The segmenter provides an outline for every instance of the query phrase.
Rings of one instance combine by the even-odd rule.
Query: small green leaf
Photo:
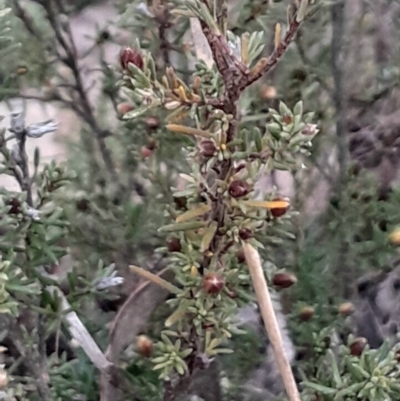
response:
[[[319,393],[326,395],[334,395],[337,391],[336,389],[328,387],[315,383],[307,381],[302,383],[303,385],[316,391]]]

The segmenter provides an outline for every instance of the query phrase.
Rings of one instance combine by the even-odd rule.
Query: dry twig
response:
[[[281,335],[268,288],[265,278],[259,254],[250,244],[246,243],[243,248],[246,260],[252,280],[263,319],[265,327],[274,350],[276,361],[284,383],[290,401],[300,401],[300,398],[296,383],[293,375],[292,370],[285,352]]]

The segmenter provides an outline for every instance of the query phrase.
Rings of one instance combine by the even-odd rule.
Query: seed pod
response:
[[[245,262],[245,256],[243,248],[242,248],[236,253],[236,257],[239,264],[240,262],[240,264]]]
[[[28,68],[25,66],[22,65],[18,66],[16,70],[17,74],[21,76],[21,75],[25,75],[28,71]]]
[[[209,272],[211,273],[206,274],[203,279],[203,290],[208,294],[216,294],[220,293],[224,286],[224,280],[222,276],[214,272]]]
[[[346,303],[342,303],[339,307],[339,313],[344,316],[347,316],[353,313],[355,309],[353,304],[350,302],[344,302]]]
[[[137,351],[143,356],[147,358],[150,357],[151,353],[152,353],[153,343],[151,339],[145,335],[141,335],[137,337],[136,343]]]
[[[289,208],[289,206],[285,207],[271,208],[270,211],[272,215],[274,218],[278,218],[284,215],[285,215]],[[274,201],[287,201],[288,203],[289,199],[287,198],[281,197],[277,197],[272,200]]]
[[[141,149],[141,155],[143,158],[147,158],[151,156],[152,152],[148,147],[144,146]]]
[[[198,144],[199,148],[199,151],[201,155],[207,158],[211,158],[212,157],[216,154],[217,150],[217,148],[214,142],[215,141],[213,141],[209,139],[204,139]]]
[[[236,180],[231,183],[229,187],[229,193],[233,198],[237,198],[242,197],[246,195],[251,191],[251,187],[250,186],[246,181],[242,180]]]
[[[297,279],[293,274],[285,272],[281,272],[274,275],[273,280],[274,287],[275,286],[283,289],[288,288],[297,282]]]
[[[303,308],[300,313],[300,318],[303,322],[307,322],[307,321],[311,320],[311,319],[314,315],[314,308],[310,306],[307,306]]]
[[[146,118],[145,123],[148,128],[152,130],[153,130],[157,129],[160,125],[160,122],[158,118],[153,116],[149,116],[151,117]]]
[[[120,55],[120,62],[121,66],[123,69],[127,69],[129,63],[136,65],[139,69],[143,69],[143,65],[144,65],[143,59],[139,52],[135,49],[130,47],[126,47],[121,50]]]
[[[86,199],[80,199],[76,201],[75,205],[77,210],[81,211],[82,212],[86,212],[90,207],[90,202]]]
[[[132,105],[128,103],[124,102],[117,105],[117,112],[119,117],[121,117],[123,116],[130,111],[134,109],[133,105]]]
[[[356,338],[350,346],[350,351],[351,355],[359,357],[361,355],[367,344],[367,340],[365,338],[361,337],[357,338]]]
[[[174,197],[174,202],[178,210],[186,209],[187,203],[187,198],[185,197]]]
[[[148,149],[152,150],[156,149],[157,145],[157,143],[155,139],[153,138],[149,138],[148,142],[146,146]]]
[[[239,236],[242,240],[246,240],[251,238],[253,237],[253,233],[250,229],[246,228],[243,228],[239,230]]]
[[[174,237],[170,239],[167,246],[169,252],[180,252],[181,250],[181,243],[179,238],[175,237]]]
[[[261,92],[260,94],[262,98],[262,99],[267,100],[275,99],[277,96],[277,91],[275,87],[273,86],[262,85]]]

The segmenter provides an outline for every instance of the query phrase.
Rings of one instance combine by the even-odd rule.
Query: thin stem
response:
[[[333,28],[331,46],[331,65],[334,82],[334,91],[333,95],[336,111],[336,134],[338,141],[338,162],[340,170],[339,174],[338,191],[340,196],[341,188],[344,183],[348,160],[348,152],[346,140],[347,131],[346,116],[346,97],[344,87],[344,80],[342,56],[344,36],[345,4],[343,0],[339,0],[334,3],[331,8],[332,22]]]
[[[50,2],[46,0],[44,7],[47,13],[47,17],[52,28],[55,34],[56,39],[64,51],[66,56],[64,58],[60,57],[61,61],[71,70],[75,81],[73,87],[77,94],[77,99],[79,99],[80,108],[79,109],[72,103],[73,108],[85,121],[90,127],[94,133],[106,167],[114,183],[119,184],[119,178],[111,154],[105,143],[105,137],[111,135],[111,133],[100,128],[95,117],[86,92],[83,83],[77,63],[78,56],[74,40],[68,23],[65,29],[70,43],[70,44],[67,43],[59,24],[54,10]]]

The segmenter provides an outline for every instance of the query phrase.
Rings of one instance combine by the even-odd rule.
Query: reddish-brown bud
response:
[[[143,158],[147,158],[151,156],[152,152],[148,147],[144,146],[141,149],[141,155]]]
[[[153,343],[151,339],[145,335],[141,335],[137,337],[136,343],[137,351],[143,356],[147,358],[150,357],[151,353],[152,353]]]
[[[296,283],[297,279],[293,274],[285,272],[281,272],[276,274],[275,274],[273,278],[273,282],[274,286],[284,289],[289,287]]]
[[[344,316],[347,316],[353,313],[355,309],[353,304],[350,302],[344,302],[346,303],[342,303],[339,307],[339,313]]]
[[[361,337],[357,338],[356,338],[350,346],[350,351],[351,355],[359,357],[361,355],[367,344],[367,340],[365,338]]]
[[[180,252],[181,250],[181,243],[179,238],[175,237],[172,237],[168,242],[167,247],[169,252]]]
[[[400,350],[397,350],[395,356],[395,357],[398,363],[399,362],[400,364]]]
[[[124,102],[117,105],[117,112],[119,117],[121,117],[123,116],[130,111],[134,109],[134,106],[128,103]]]
[[[270,211],[272,215],[274,218],[278,218],[284,215],[288,211],[289,207],[289,204],[287,207],[271,208]],[[284,201],[289,203],[289,198],[277,197],[272,200],[274,201]]]
[[[7,206],[11,206],[11,207],[8,212],[8,214],[17,214],[21,212],[21,205],[20,201],[16,198],[10,198],[5,202]]]
[[[76,201],[75,206],[76,204],[76,209],[82,212],[86,212],[90,207],[90,204],[88,200],[83,198]]]
[[[246,228],[243,228],[239,230],[239,236],[242,240],[246,240],[251,238],[253,237],[253,233],[250,229]]]
[[[238,263],[244,263],[245,261],[245,256],[243,248],[241,248],[236,254],[236,256]]]
[[[120,62],[121,66],[124,70],[128,68],[128,63],[131,63],[135,65],[140,69],[143,69],[143,65],[144,65],[143,59],[140,53],[135,49],[130,47],[126,47],[121,50],[120,55]]]
[[[198,145],[200,154],[205,157],[209,158],[213,157],[216,153],[217,151],[217,147],[215,143],[215,142],[210,139],[205,139],[200,141]]]
[[[24,75],[28,72],[28,68],[25,66],[21,65],[17,67],[16,71],[18,75]]]
[[[206,293],[211,294],[216,294],[220,293],[224,286],[224,280],[222,276],[214,272],[209,272],[211,273],[206,274],[203,279],[203,289]]]
[[[229,193],[233,198],[237,198],[242,197],[248,194],[251,190],[250,186],[246,181],[242,180],[236,180],[231,183],[229,187]]]
[[[145,123],[148,128],[152,130],[153,130],[157,129],[160,125],[160,122],[158,118],[153,116],[149,116],[151,117],[146,118]]]
[[[300,312],[300,316],[299,314],[300,319],[304,322],[311,320],[314,315],[314,308],[310,306],[305,306]]]
[[[152,150],[156,149],[157,145],[157,141],[153,138],[149,138],[148,142],[146,146],[148,149]]]
[[[271,86],[263,85],[261,88],[260,94],[261,96],[264,100],[268,100],[275,99],[277,96],[277,91],[275,87]]]
[[[174,197],[174,202],[177,208],[180,209],[186,209],[187,203],[187,198],[185,197]]]

